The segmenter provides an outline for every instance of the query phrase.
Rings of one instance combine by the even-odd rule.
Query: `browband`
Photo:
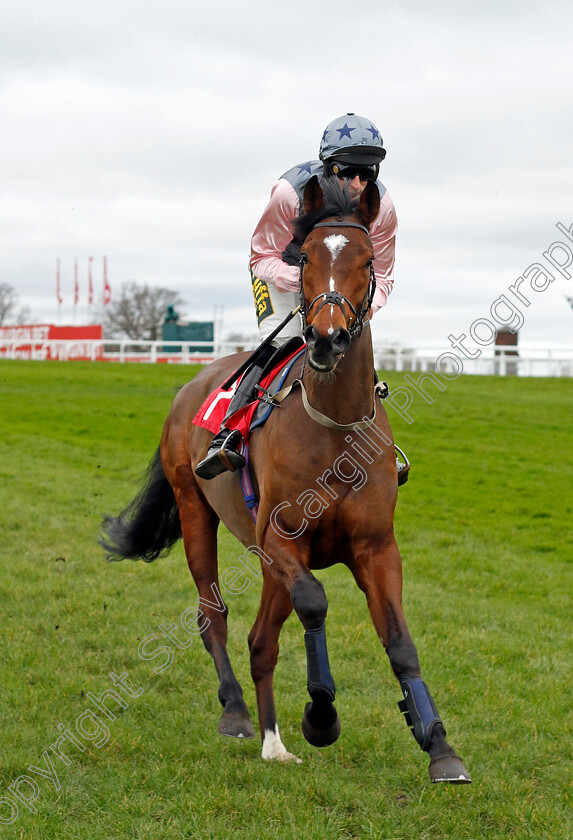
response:
[[[344,221],[336,221],[332,222],[326,222],[318,223],[313,226],[313,229],[319,228],[332,227],[351,227],[360,229],[364,232],[369,236],[369,230],[364,226],[360,224],[352,222]]]

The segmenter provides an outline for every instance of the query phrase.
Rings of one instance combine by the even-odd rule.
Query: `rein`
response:
[[[300,288],[299,286],[301,316],[303,321],[303,332],[307,326],[307,316],[315,304],[320,300],[315,315],[327,304],[338,306],[345,316],[344,305],[348,306],[352,313],[354,320],[348,331],[351,337],[361,334],[364,326],[364,318],[370,310],[376,287],[376,279],[373,264],[370,260],[370,276],[368,288],[358,312],[350,300],[344,295],[337,291],[329,291],[318,295],[307,305],[304,295],[303,282],[303,275],[304,267],[308,262],[308,257],[304,252],[300,259],[299,266]],[[333,221],[331,222],[323,222],[315,224],[312,229],[337,227],[342,228],[356,228],[363,231],[369,238],[369,232],[366,227],[358,223],[346,221]]]

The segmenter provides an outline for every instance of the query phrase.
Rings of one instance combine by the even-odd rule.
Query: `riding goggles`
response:
[[[345,164],[340,161],[333,161],[330,165],[330,173],[340,179],[346,179],[353,180],[357,175],[362,181],[371,180],[376,181],[378,176],[379,168],[378,164],[370,165]]]

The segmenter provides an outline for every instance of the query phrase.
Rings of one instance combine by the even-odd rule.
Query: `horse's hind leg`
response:
[[[467,783],[471,780],[461,760],[446,740],[446,732],[426,684],[422,679],[417,651],[408,630],[401,603],[402,581],[401,558],[396,544],[393,540],[382,552],[367,550],[357,557],[351,569],[359,586],[365,593],[375,627],[388,655],[393,670],[400,683],[404,699],[399,705],[420,747],[430,755],[429,773],[433,782]]]
[[[176,469],[174,491],[180,515],[183,539],[188,565],[198,590],[201,614],[201,634],[205,647],[213,659],[219,680],[218,697],[224,709],[217,729],[221,734],[241,738],[254,738],[254,729],[243,696],[242,689],[234,673],[227,651],[227,620],[228,610],[221,597],[218,583],[217,538],[218,517],[207,503],[197,486],[191,467],[180,467]]]

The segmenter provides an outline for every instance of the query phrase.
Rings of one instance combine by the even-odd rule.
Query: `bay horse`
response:
[[[213,658],[219,681],[218,696],[223,708],[218,732],[235,737],[254,737],[254,729],[227,651],[227,608],[220,594],[217,555],[217,529],[220,520],[250,551],[259,555],[263,578],[260,609],[248,638],[264,759],[299,761],[282,744],[276,717],[272,684],[282,625],[294,609],[303,626],[307,661],[307,687],[311,699],[303,711],[302,730],[308,742],[320,748],[336,741],[341,729],[334,703],[335,685],[329,663],[325,630],[327,603],[324,587],[312,572],[339,563],[346,564],[366,597],[372,620],[404,695],[399,705],[421,749],[430,754],[430,780],[463,783],[471,780],[461,760],[447,742],[445,729],[421,673],[419,659],[402,610],[402,566],[392,526],[398,486],[394,445],[389,422],[377,390],[369,318],[375,280],[372,268],[373,252],[367,229],[379,211],[379,192],[371,181],[356,200],[333,179],[321,185],[315,176],[305,187],[301,216],[294,222],[301,249],[301,302],[307,347],[301,371],[289,373],[290,393],[282,389],[276,400],[284,399],[249,442],[249,466],[259,507],[255,523],[246,506],[238,472],[227,472],[208,482],[193,474],[210,441],[210,432],[191,424],[203,401],[244,361],[245,353],[214,361],[178,392],[167,418],[158,451],[150,464],[147,483],[119,517],[105,517],[102,543],[110,559],[141,558],[149,562],[165,552],[182,536],[188,565],[200,595],[196,621],[206,648]]]

